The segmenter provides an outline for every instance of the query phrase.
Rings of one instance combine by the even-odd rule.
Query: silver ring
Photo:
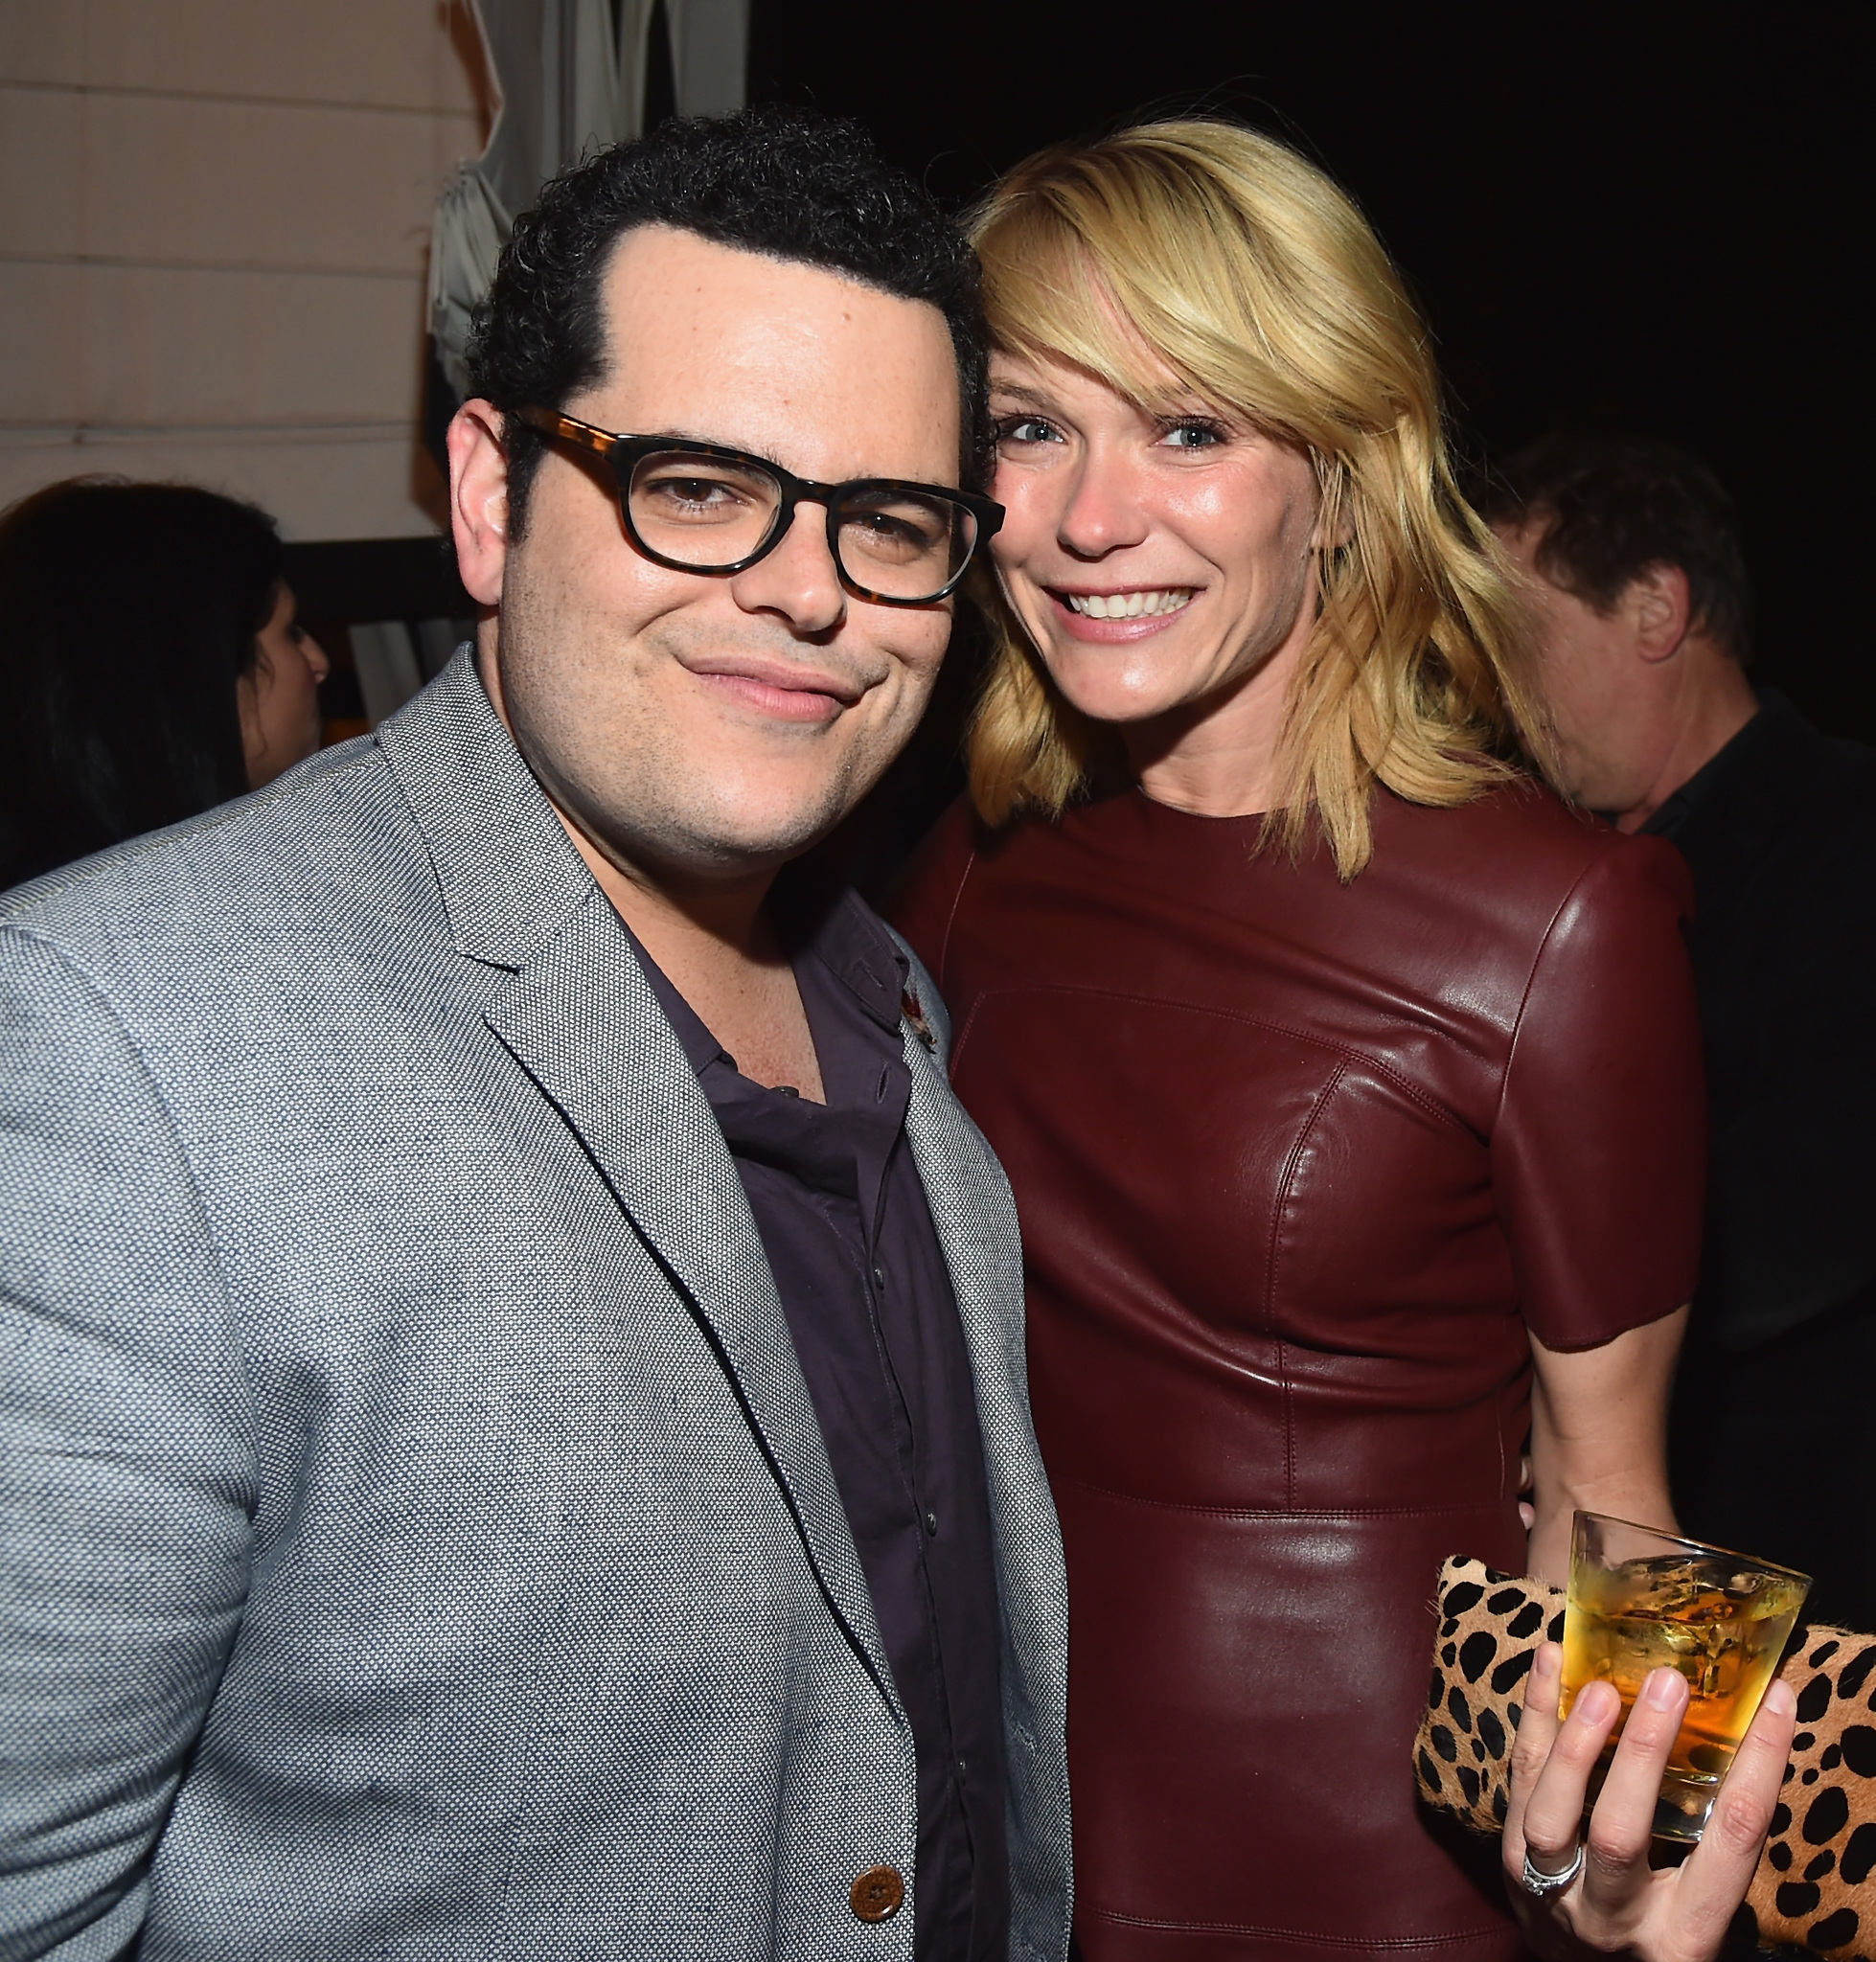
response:
[[[1533,1865],[1528,1847],[1524,1853],[1521,1882],[1525,1890],[1533,1896],[1542,1899],[1561,1893],[1576,1880],[1584,1864],[1585,1847],[1580,1837],[1568,1865],[1561,1872],[1545,1873]]]

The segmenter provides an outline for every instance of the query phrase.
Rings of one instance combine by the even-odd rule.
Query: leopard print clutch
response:
[[[1876,1638],[1813,1624],[1780,1671],[1797,1695],[1797,1726],[1785,1791],[1748,1898],[1762,1945],[1788,1944],[1844,1962],[1876,1962]],[[1498,1833],[1506,1816],[1511,1740],[1521,1713],[1522,1687],[1539,1642],[1563,1638],[1565,1590],[1496,1572],[1477,1560],[1452,1559],[1441,1568],[1436,1604],[1439,1623],[1429,1700],[1413,1750],[1422,1799],[1484,1833]]]

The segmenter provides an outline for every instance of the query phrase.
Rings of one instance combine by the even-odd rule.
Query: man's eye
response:
[[[635,493],[638,501],[654,506],[667,514],[723,514],[742,503],[732,487],[713,478],[667,476],[638,486]]]
[[[1027,444],[1058,442],[1062,439],[1052,423],[1038,416],[1026,415],[1003,418],[997,425],[996,433],[998,444]]]

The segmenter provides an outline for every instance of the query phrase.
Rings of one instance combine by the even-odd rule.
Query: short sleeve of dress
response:
[[[976,851],[976,826],[968,797],[960,797],[950,806],[924,840],[895,882],[882,910],[889,923],[905,937],[940,991],[949,1000],[954,982],[945,973],[949,938],[959,900]]]
[[[1671,1312],[1691,1298],[1698,1271],[1705,1167],[1705,1091],[1698,1013],[1682,926],[1692,907],[1692,881],[1683,858],[1663,841],[1640,837],[1613,843],[1583,873],[1553,919],[1532,969],[1515,1034],[1491,1148],[1495,1195],[1509,1242],[1525,1321],[1538,1339],[1556,1350],[1586,1350]]]

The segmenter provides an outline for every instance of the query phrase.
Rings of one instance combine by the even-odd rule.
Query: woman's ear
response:
[[[1310,542],[1311,553],[1327,553],[1345,549],[1354,543],[1355,528],[1348,478],[1345,467],[1334,462],[1325,465],[1317,458],[1318,509]]]
[[[459,407],[446,432],[450,469],[450,513],[460,575],[466,590],[480,605],[492,607],[500,603],[508,544],[508,468],[502,441],[503,413],[485,399],[472,399]]]

